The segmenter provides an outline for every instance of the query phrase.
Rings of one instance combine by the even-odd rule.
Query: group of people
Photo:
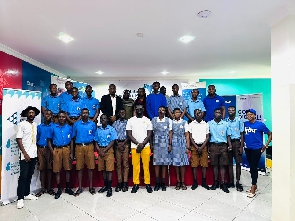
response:
[[[74,87],[72,82],[68,81],[64,84],[67,90],[58,97],[56,84],[50,84],[50,94],[42,100],[41,111],[45,121],[37,126],[33,119],[41,112],[35,107],[28,106],[21,114],[28,119],[19,123],[16,138],[21,153],[20,162],[20,174],[17,191],[18,199],[17,208],[23,208],[25,199],[34,200],[46,192],[58,199],[62,193],[60,182],[60,171],[64,167],[66,179],[66,185],[65,192],[71,195],[78,196],[82,193],[83,170],[86,164],[88,169],[89,187],[89,193],[96,194],[93,185],[93,171],[95,167],[94,151],[98,152],[98,171],[102,171],[104,186],[98,190],[99,194],[105,192],[107,197],[112,197],[112,173],[115,168],[115,158],[118,184],[114,191],[128,191],[129,157],[130,151],[132,156],[133,178],[133,186],[130,193],[136,193],[139,188],[140,161],[142,161],[144,173],[144,182],[148,193],[159,190],[166,191],[166,175],[167,167],[172,164],[175,168],[177,179],[176,190],[187,190],[184,182],[185,166],[192,164],[194,182],[191,189],[195,190],[198,186],[197,167],[202,166],[202,179],[201,186],[208,190],[215,190],[220,187],[224,192],[229,193],[229,188],[235,187],[239,191],[243,191],[243,187],[240,182],[242,155],[244,149],[249,162],[252,184],[247,197],[254,197],[257,190],[258,164],[261,154],[271,141],[272,134],[265,124],[255,120],[256,111],[252,108],[246,111],[248,121],[244,123],[236,114],[236,108],[232,106],[225,110],[225,103],[223,98],[216,94],[215,85],[208,85],[208,94],[202,102],[198,97],[199,93],[198,89],[192,89],[191,98],[188,102],[179,94],[179,87],[176,83],[172,86],[173,96],[167,97],[165,88],[161,87],[159,82],[153,82],[153,92],[146,97],[145,88],[138,88],[138,98],[134,101],[129,97],[131,91],[125,90],[122,98],[116,95],[116,87],[113,83],[109,85],[109,94],[102,96],[100,102],[92,96],[92,87],[88,84],[85,91],[87,96],[83,98],[79,97],[78,89]],[[30,194],[30,184],[37,158],[41,182],[41,191],[34,196]],[[70,187],[70,172],[75,158],[79,186],[75,193]],[[213,168],[214,180],[213,186],[209,187],[206,181],[208,162],[208,157]],[[155,173],[156,182],[153,189],[150,184],[150,167],[151,151]],[[51,172],[55,173],[57,193],[51,187]],[[229,181],[225,184],[225,176],[227,165],[229,169]],[[236,162],[236,182],[234,181],[233,158]],[[268,141],[263,145],[263,134],[268,134]],[[45,174],[46,170],[48,183],[46,188],[45,181]],[[100,114],[100,127],[96,126]],[[220,171],[221,182],[217,179]],[[227,110],[229,118],[224,118]],[[185,115],[189,121],[184,120]]]

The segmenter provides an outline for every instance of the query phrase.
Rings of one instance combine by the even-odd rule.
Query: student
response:
[[[89,111],[89,119],[94,122],[97,123],[97,119],[100,113],[100,105],[99,100],[93,97],[92,94],[93,91],[91,86],[89,85],[87,85],[85,89],[86,97],[83,98],[84,107],[88,109]]]
[[[159,92],[160,84],[159,82],[154,82],[153,85],[153,92],[147,96],[146,101],[146,106],[149,119],[151,119],[152,121],[153,118],[158,116],[158,109],[161,105],[162,106],[166,107],[167,105],[166,99],[164,95]]]
[[[258,165],[261,155],[265,150],[268,146],[272,139],[272,132],[267,128],[265,124],[255,119],[256,115],[256,111],[254,109],[250,109],[246,111],[246,115],[248,120],[244,124],[244,132],[245,150],[246,156],[250,166],[250,170],[252,182],[251,190],[246,191],[250,193],[246,197],[253,198],[256,194],[257,189],[258,169]],[[268,138],[267,142],[263,145],[263,134],[267,134]]]
[[[52,122],[57,123],[58,118],[57,117],[58,112],[61,110],[62,105],[63,101],[61,97],[57,95],[57,85],[55,84],[50,84],[49,88],[50,90],[50,94],[46,96],[42,99],[41,105],[41,109],[43,116],[45,116],[45,112],[46,110],[50,110],[52,113]]]
[[[202,112],[206,111],[206,110],[202,101],[198,98],[199,94],[199,90],[197,89],[193,89],[191,92],[191,99],[188,100],[187,105],[187,111],[185,115],[189,120],[189,122],[191,122],[195,120],[194,117],[194,112],[196,109],[200,109]],[[204,116],[204,113],[203,114]]]
[[[137,94],[138,92],[137,98],[134,102],[133,107],[133,116],[137,115],[136,114],[135,107],[137,105],[142,105],[144,109],[143,112],[143,116],[148,117],[148,115],[146,109],[146,96],[145,89],[143,88],[139,88]]]
[[[116,193],[122,190],[124,192],[128,191],[128,181],[129,167],[129,163],[128,159],[129,157],[129,153],[130,143],[126,133],[126,130],[127,120],[125,119],[126,113],[125,109],[121,109],[120,111],[119,109],[119,118],[118,120],[114,122],[113,126],[117,132],[118,138],[115,142],[116,146],[115,154],[116,158],[117,172],[118,185],[115,189]],[[122,163],[123,165],[123,177],[122,174]]]
[[[95,146],[97,150],[99,155],[98,164],[98,171],[102,171],[103,175],[104,182],[104,186],[97,192],[101,193],[107,191],[107,197],[111,197],[112,195],[112,172],[114,169],[114,152],[113,148],[115,140],[117,139],[117,135],[116,131],[112,126],[108,125],[108,121],[109,121],[108,117],[106,114],[102,114],[100,118],[100,120],[101,126],[97,128],[97,129],[94,140],[96,141]]]
[[[66,118],[70,125],[72,125],[77,121],[81,119],[81,111],[84,107],[85,106],[83,100],[79,97],[79,93],[78,88],[74,87],[72,89],[72,99],[69,100],[65,105],[63,108],[67,113]]]
[[[29,106],[21,112],[21,117],[27,117],[27,120],[19,123],[17,127],[16,140],[20,150],[20,175],[18,179],[17,196],[18,196],[17,207],[19,209],[23,208],[24,204],[23,200],[37,200],[38,198],[30,193],[30,187],[32,176],[34,173],[37,155],[37,148],[36,144],[37,126],[34,120],[35,116],[36,116],[41,112],[35,107]]]
[[[152,132],[152,125],[150,121],[147,117],[143,116],[143,105],[136,105],[135,107],[136,115],[128,120],[126,127],[127,136],[131,141],[132,164],[133,166],[133,181],[134,185],[132,189],[131,193],[135,193],[138,191],[140,182],[139,178],[140,170],[140,157],[142,161],[144,173],[144,182],[146,185],[146,189],[148,193],[152,193],[153,191],[150,185],[150,174],[149,170],[150,154],[151,152],[149,143]]]
[[[229,193],[229,191],[225,182],[225,168],[229,163],[228,155],[228,151],[232,151],[232,146],[230,138],[231,132],[227,122],[221,119],[222,115],[222,108],[216,108],[214,112],[214,119],[208,122],[209,126],[210,134],[210,145],[209,149],[210,155],[210,163],[213,167],[214,179],[214,183],[210,189],[215,190],[219,187],[218,176],[218,166],[220,167],[221,183],[220,187],[224,192]]]
[[[183,118],[186,112],[187,104],[184,98],[178,93],[179,91],[179,86],[176,84],[175,83],[172,87],[173,95],[171,96],[167,99],[168,113],[170,118],[173,119],[173,113],[172,113],[175,108],[179,108],[181,112],[181,114],[180,118]]]
[[[235,186],[234,182],[233,163],[233,158],[235,159],[236,165],[236,189],[241,192],[243,191],[243,187],[240,183],[241,169],[242,157],[244,141],[244,134],[243,136],[244,128],[244,124],[240,118],[236,116],[236,107],[232,106],[231,106],[229,107],[228,108],[228,116],[230,116],[224,120],[228,123],[228,124],[231,130],[231,136],[232,150],[228,152],[229,160],[229,176],[230,180],[228,186],[228,188],[234,188]]]
[[[72,99],[72,92],[73,86],[73,82],[69,81],[66,81],[65,83],[65,87],[67,91],[65,91],[58,96],[62,99],[62,104],[61,108],[63,109],[64,106],[68,104],[67,103]]]
[[[72,167],[73,153],[73,149],[71,149],[72,145],[69,144],[72,142],[72,127],[68,124],[66,124],[66,112],[60,111],[58,114],[58,123],[53,125],[50,131],[48,137],[48,145],[50,150],[53,155],[53,171],[56,175],[56,181],[58,190],[55,194],[55,199],[57,199],[62,195],[62,190],[60,184],[60,171],[63,166],[66,173],[66,187],[65,192],[69,194],[69,195],[73,195],[74,193],[72,189],[70,189],[70,174]]]
[[[52,117],[52,113],[51,110],[46,110],[44,113],[44,122],[37,126],[37,148],[38,160],[38,170],[40,170],[40,174],[41,188],[40,192],[35,195],[39,197],[46,192],[51,195],[54,195],[54,191],[51,187],[52,169],[52,155],[50,150],[48,146],[47,139],[53,125],[51,121]],[[47,183],[48,181],[47,190],[45,187],[45,172],[47,169]]]
[[[190,148],[191,152],[191,166],[193,169],[193,173],[194,183],[190,189],[194,190],[198,187],[197,176],[197,169],[199,165],[202,167],[202,185],[205,189],[209,190],[209,187],[206,182],[206,173],[208,166],[208,155],[207,144],[209,140],[209,124],[204,121],[203,120],[203,113],[201,109],[196,109],[194,112],[194,120],[190,123],[189,124],[189,134],[191,146]]]
[[[156,182],[155,186],[154,191],[158,191],[161,185],[162,191],[166,191],[165,181],[166,173],[168,166],[171,162],[171,140],[172,136],[171,132],[172,128],[172,123],[170,119],[166,117],[165,116],[165,108],[164,106],[160,106],[158,112],[159,117],[155,117],[152,119],[153,131],[153,163],[155,170]],[[160,180],[159,180],[160,166],[162,170],[162,181],[160,185]]]
[[[94,147],[93,142],[96,130],[96,126],[94,122],[89,119],[89,111],[87,108],[83,108],[81,112],[81,120],[74,123],[73,128],[73,142],[71,142],[71,149],[73,149],[73,144],[75,141],[76,149],[75,147],[76,165],[76,169],[78,172],[78,179],[79,187],[75,193],[75,196],[79,196],[82,192],[82,181],[84,165],[86,164],[88,169],[89,187],[89,191],[92,195],[96,193],[93,187],[93,169],[95,168],[94,153]]]
[[[175,167],[177,179],[177,183],[175,189],[178,190],[181,188],[182,190],[186,190],[187,188],[184,182],[185,168],[186,165],[189,165],[188,153],[189,143],[188,125],[186,121],[182,119],[181,118],[182,113],[180,109],[181,108],[176,108],[173,110],[173,114],[174,118],[172,122],[172,165]]]
[[[125,117],[127,120],[131,118],[133,115],[133,105],[134,101],[131,97],[130,99],[130,90],[125,89],[123,93],[123,97],[122,101],[123,107],[124,108],[126,112],[126,116]]]

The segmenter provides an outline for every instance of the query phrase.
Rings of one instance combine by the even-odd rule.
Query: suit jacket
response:
[[[110,116],[113,116],[113,109],[112,104],[111,97],[108,93],[108,95],[103,95],[101,99],[100,108],[100,109],[104,115],[105,113],[109,119]],[[123,108],[122,98],[116,95],[116,106],[115,115],[117,115],[119,111],[119,110]]]

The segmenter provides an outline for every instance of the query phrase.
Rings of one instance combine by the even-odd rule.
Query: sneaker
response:
[[[137,184],[135,184],[132,189],[131,192],[132,193],[136,193],[138,191],[139,187],[139,185]]]
[[[70,195],[74,195],[74,193],[72,189],[68,188],[66,188],[65,191],[65,193],[68,193]]]
[[[23,199],[19,199],[17,202],[17,209],[22,209],[24,207],[24,203]]]
[[[197,189],[198,185],[198,183],[194,183],[191,188],[193,190]]]
[[[107,190],[107,195],[105,196],[110,197],[112,196],[112,188],[111,188]]]
[[[214,181],[213,185],[209,188],[212,190],[217,190],[215,189],[219,188],[219,184],[218,181]]]
[[[61,198],[60,197],[62,193],[62,190],[60,188],[55,194],[55,199]]]
[[[230,191],[228,189],[226,184],[224,183],[223,182],[220,186],[220,190],[221,188],[225,193],[229,193]]]
[[[148,183],[146,186],[146,189],[148,193],[152,193],[153,192],[152,188]]]
[[[35,196],[31,194],[30,194],[26,196],[24,196],[24,200],[38,200],[38,197]]]

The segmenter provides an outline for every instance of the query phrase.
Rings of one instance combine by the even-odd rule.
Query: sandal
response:
[[[34,196],[39,197],[47,192],[46,189],[43,189]]]
[[[243,191],[243,187],[242,184],[238,183],[236,183],[236,189],[237,191],[242,192]]]
[[[74,194],[74,196],[78,196],[84,191],[82,189],[78,188]]]
[[[89,190],[90,194],[94,195],[96,192],[94,188],[89,188]]]
[[[256,196],[256,193],[254,193],[254,194],[250,192],[251,193],[248,193],[247,197],[250,198],[252,198]]]
[[[48,191],[47,189],[47,193],[51,195],[55,195],[55,193],[53,189],[49,189]]]
[[[183,182],[181,186],[182,190],[187,190],[187,187]]]
[[[251,188],[245,191],[248,193],[251,193]],[[256,194],[258,192],[258,188],[256,188],[255,191]]]
[[[182,183],[178,182],[177,183],[175,187],[176,190],[180,190],[181,184]]]

